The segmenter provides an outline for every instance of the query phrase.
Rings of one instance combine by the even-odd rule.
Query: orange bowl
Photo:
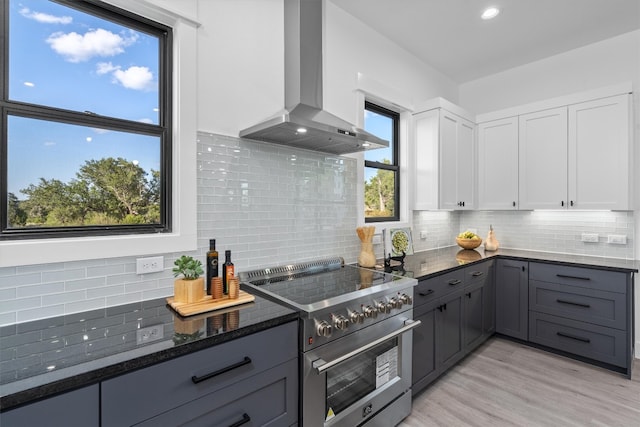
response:
[[[482,240],[481,238],[475,239],[468,239],[456,237],[456,243],[461,247],[464,249],[474,249],[481,245],[482,244]]]

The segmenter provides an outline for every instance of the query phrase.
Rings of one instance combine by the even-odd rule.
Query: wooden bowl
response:
[[[456,243],[461,247],[464,249],[474,249],[481,245],[482,244],[482,240],[481,238],[475,239],[468,239],[456,237]]]

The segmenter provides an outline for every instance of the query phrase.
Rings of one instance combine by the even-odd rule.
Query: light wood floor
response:
[[[412,413],[401,423],[399,427],[458,426],[606,426],[640,427],[640,360],[636,359],[631,380],[620,374],[499,338],[492,338],[414,399]]]

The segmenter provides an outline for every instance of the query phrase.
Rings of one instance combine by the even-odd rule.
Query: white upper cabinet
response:
[[[440,110],[440,188],[439,205],[441,209],[470,210],[475,208],[476,162],[476,153],[474,141],[475,127],[473,123],[445,110]]]
[[[513,210],[518,209],[518,116],[479,124],[477,128],[478,138],[478,208],[482,210]]]
[[[442,108],[435,108],[413,115],[414,176],[413,210],[453,209],[464,210],[474,209],[476,201],[476,167],[475,126],[473,122]]]
[[[567,170],[568,165],[567,128],[567,107],[562,107],[519,116],[519,207],[524,210],[533,209],[562,209],[567,207],[567,185],[568,181]]]
[[[569,155],[568,172],[568,195],[570,207],[577,209],[633,210],[631,202],[630,167],[631,156],[630,143],[630,95],[625,94],[572,105],[568,109],[568,151]]]

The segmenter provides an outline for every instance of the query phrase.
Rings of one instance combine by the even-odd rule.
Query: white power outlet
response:
[[[609,244],[613,244],[626,245],[627,243],[627,236],[625,235],[608,235],[608,242]]]
[[[420,239],[426,239],[427,237],[427,230],[424,230],[420,231]]]
[[[581,241],[584,242],[596,243],[599,241],[599,237],[597,233],[582,233],[581,237]]]
[[[138,345],[162,339],[164,335],[164,327],[163,323],[158,325],[150,326],[136,330],[136,341]]]
[[[163,271],[164,267],[164,261],[163,256],[154,257],[140,258],[136,259],[136,274],[144,274]]]

